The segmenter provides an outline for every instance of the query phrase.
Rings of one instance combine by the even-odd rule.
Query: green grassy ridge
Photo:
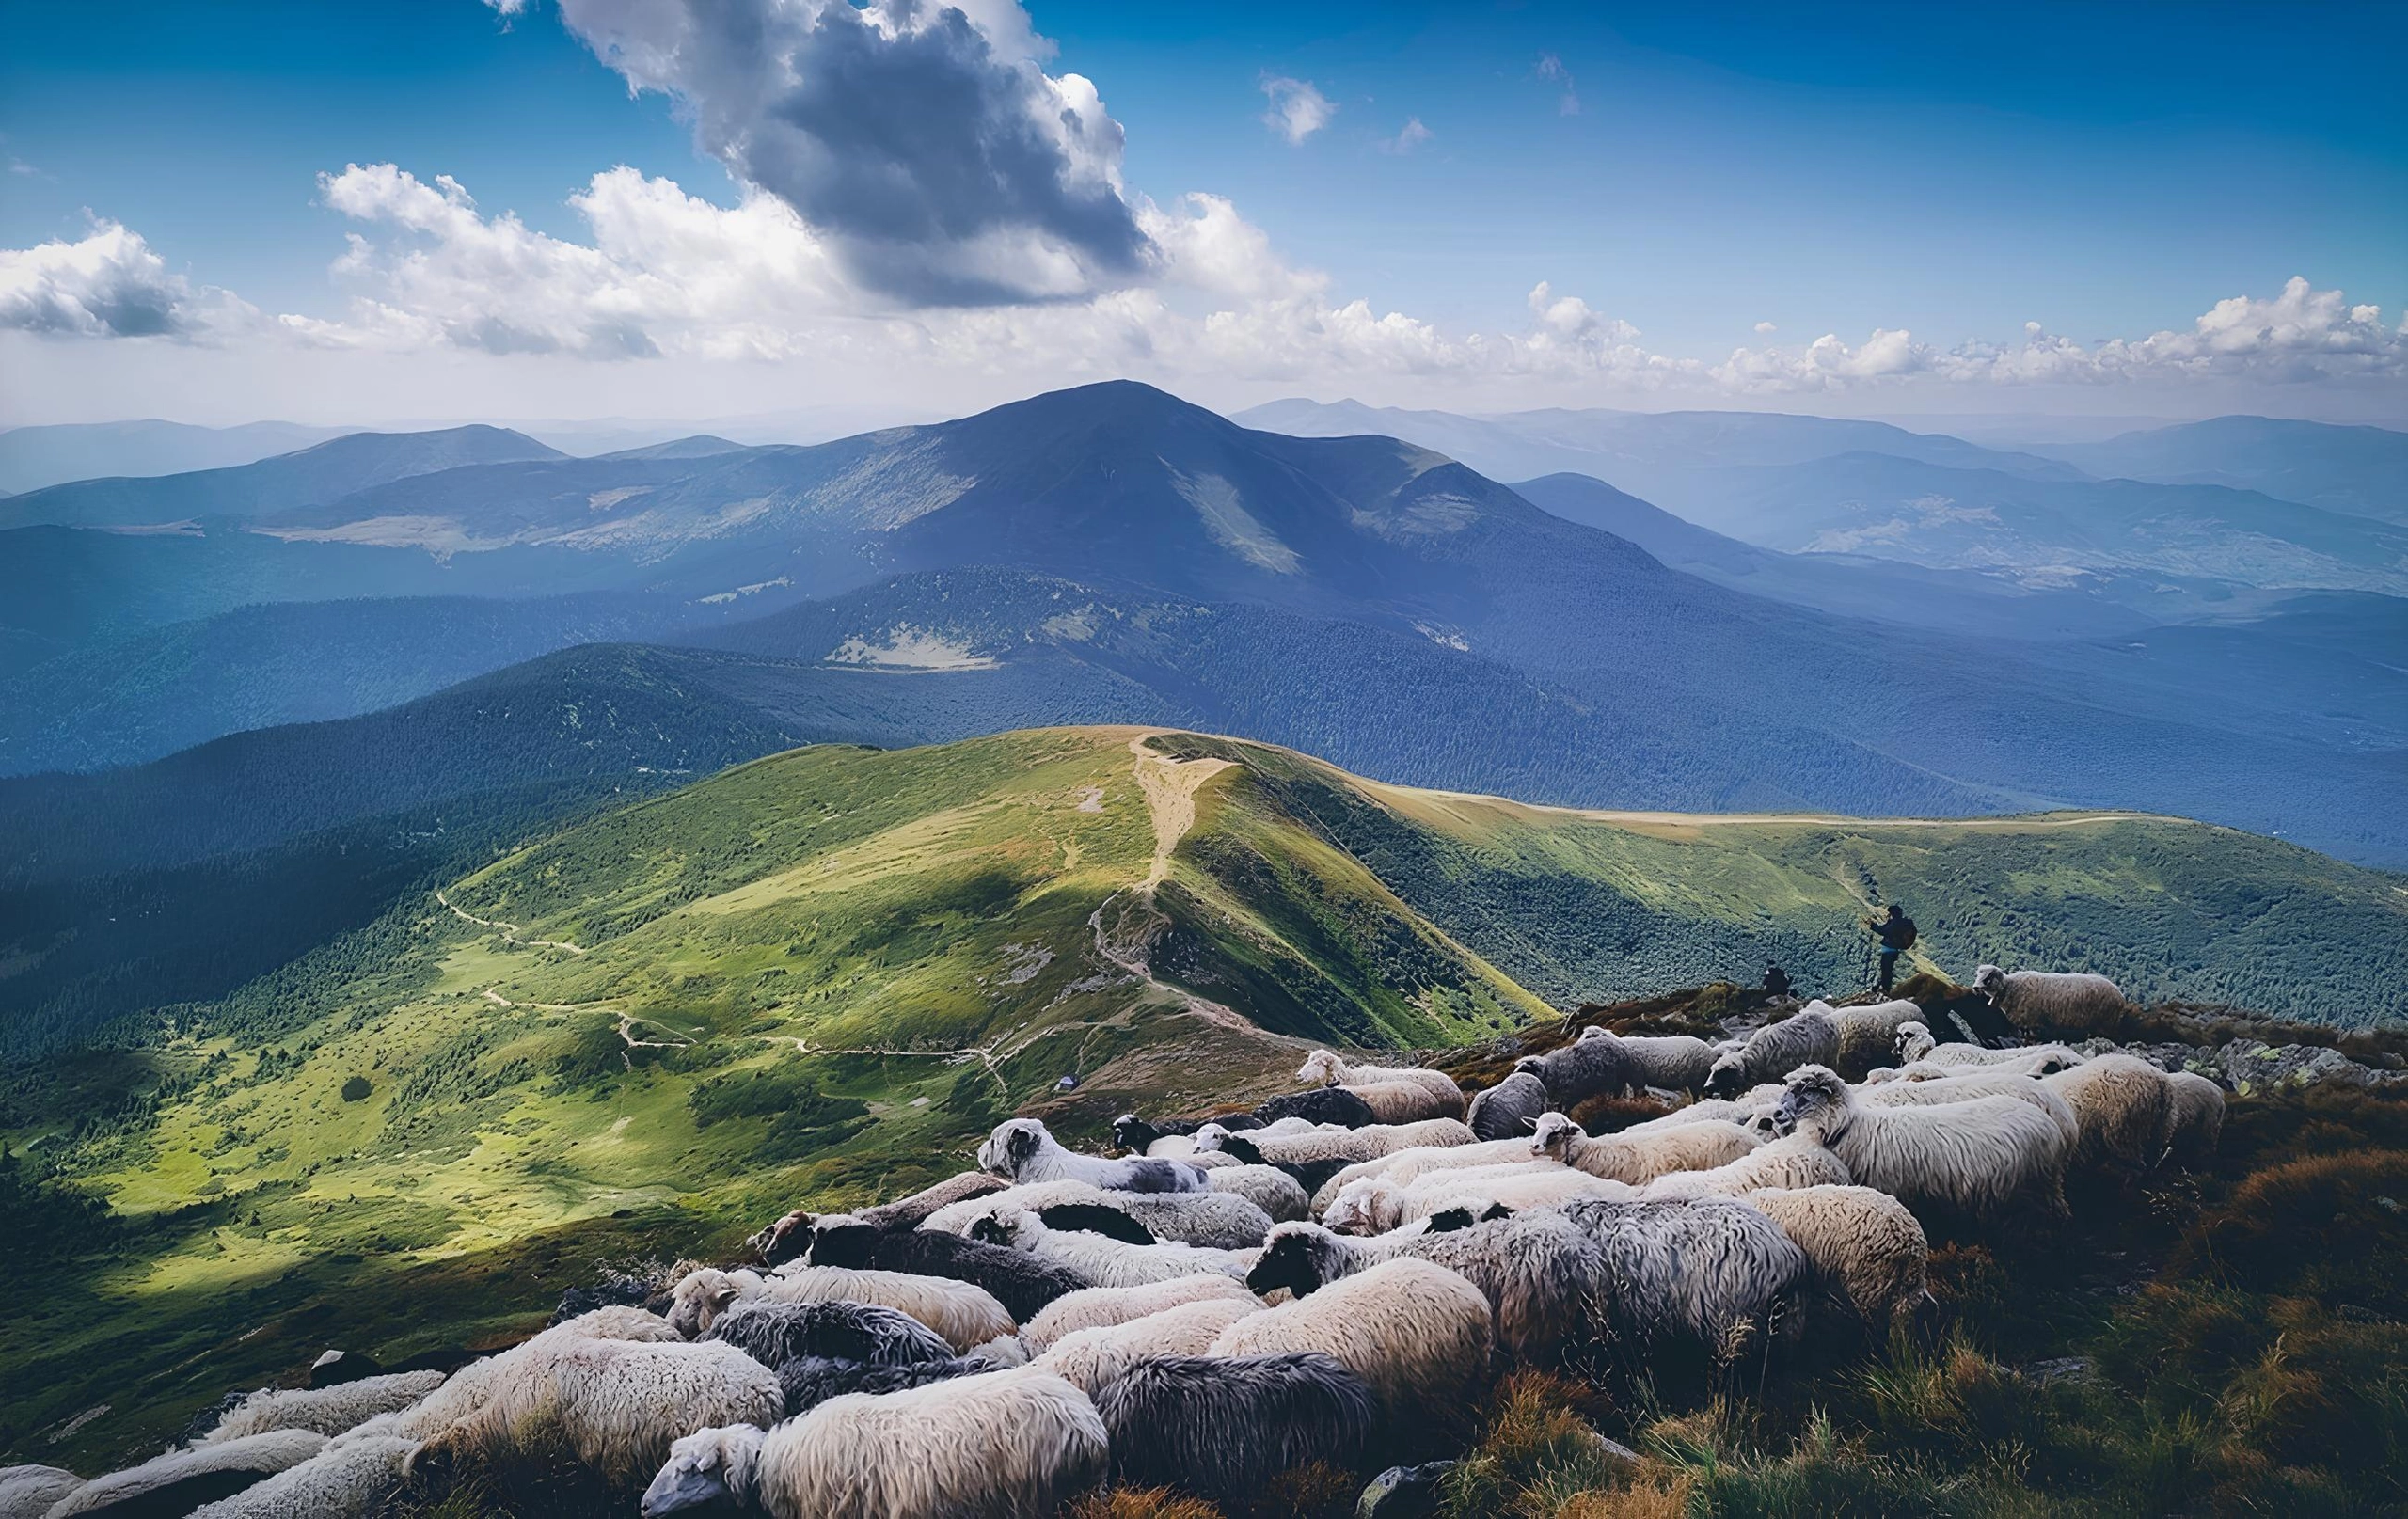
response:
[[[615,1259],[732,1252],[744,1232],[792,1206],[890,1196],[962,1167],[983,1131],[1009,1111],[1040,1111],[1089,1140],[1112,1112],[1247,1100],[1286,1085],[1302,1039],[1428,1047],[1481,1041],[1578,996],[1606,1001],[1621,982],[1752,969],[1770,942],[1812,989],[1846,989],[1855,966],[1792,956],[1777,935],[1815,924],[1852,947],[1855,896],[1834,870],[1863,867],[1886,889],[1902,869],[1883,849],[1956,864],[1912,902],[1927,926],[1978,910],[2010,927],[2132,878],[2132,826],[2171,850],[2239,837],[2170,821],[2044,831],[2036,855],[1991,885],[1996,833],[1948,823],[1893,831],[1802,824],[1614,827],[1588,817],[1380,786],[1269,746],[1127,728],[1041,730],[893,752],[829,745],[786,752],[580,823],[498,858],[444,891],[481,927],[425,894],[208,1005],[163,1010],[147,1036],[0,1075],[0,1133],[43,1181],[106,1198],[110,1223],[9,1266],[32,1309],[0,1327],[0,1375],[18,1389],[0,1423],[0,1450],[90,1468],[159,1440],[223,1389],[290,1372],[329,1342],[385,1356],[528,1328],[565,1287]],[[1141,890],[1157,844],[1137,768],[1152,757],[1231,761],[1195,789],[1195,820],[1150,900]],[[2268,860],[2370,914],[2387,880],[2279,846],[2215,862],[2231,892],[2273,891]],[[753,1083],[800,1081],[797,1122],[722,1095]],[[2224,924],[2191,872],[2159,888],[2194,920]],[[1142,982],[1098,950],[1098,928],[1157,978]],[[46,1432],[104,1401],[112,1408],[55,1446]],[[1255,1026],[1196,1014],[1191,996],[1251,1014]],[[2009,939],[2003,958],[2039,957]]]

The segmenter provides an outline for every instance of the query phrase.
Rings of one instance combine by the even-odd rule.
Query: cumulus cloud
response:
[[[670,94],[691,121],[698,144],[746,186],[780,198],[815,230],[855,284],[909,307],[1066,301],[1141,282],[1155,253],[1121,184],[1122,132],[1088,79],[1043,68],[1052,50],[1011,0],[942,6],[911,0],[561,0],[563,22],[635,90]]]
[[[1777,324],[1770,321],[1758,321],[1751,329],[1761,336],[1767,336],[1778,330]]]
[[[1339,107],[1321,93],[1311,82],[1291,77],[1265,75],[1260,86],[1271,104],[1261,119],[1268,127],[1294,147],[1329,124]]]
[[[1434,134],[1417,116],[1409,118],[1394,138],[1382,139],[1380,146],[1384,151],[1400,154],[1409,152],[1421,144],[1431,139]]]
[[[113,221],[96,220],[85,237],[73,243],[55,239],[23,250],[0,249],[0,327],[56,336],[203,340],[247,324],[258,313],[224,291],[199,286],[171,271],[140,235]]]
[[[1541,55],[1535,67],[1536,77],[1559,87],[1559,115],[1566,117],[1580,115],[1581,105],[1573,73],[1557,54],[1549,53]]]

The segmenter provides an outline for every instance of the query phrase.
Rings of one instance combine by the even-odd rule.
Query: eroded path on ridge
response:
[[[1231,1029],[1259,1033],[1254,1024],[1231,1008],[1164,982],[1153,974],[1147,951],[1168,921],[1154,902],[1159,885],[1168,878],[1172,855],[1196,820],[1196,792],[1207,781],[1232,763],[1216,757],[1180,761],[1149,752],[1145,745],[1160,729],[1133,736],[1128,746],[1135,760],[1133,771],[1149,813],[1156,847],[1144,880],[1136,886],[1107,897],[1088,918],[1099,957],[1209,1021]]]
[[[434,894],[440,904],[462,920],[498,931],[505,941],[524,947],[558,949],[580,956],[588,953],[587,948],[566,941],[527,939],[523,937],[518,925],[479,917],[452,903],[442,890],[438,889]]]
[[[1147,751],[1146,745],[1153,731],[1133,736],[1128,747],[1136,759],[1134,773],[1150,815],[1156,847],[1142,888],[1149,895],[1168,876],[1172,853],[1196,822],[1195,794],[1204,782],[1230,766],[1230,761],[1212,757],[1180,761]]]

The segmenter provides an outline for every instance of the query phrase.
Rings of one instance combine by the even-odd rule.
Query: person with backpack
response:
[[[1893,989],[1895,966],[1901,954],[1914,945],[1917,938],[1917,929],[1912,920],[1907,917],[1899,905],[1893,903],[1887,906],[1885,915],[1878,920],[1867,920],[1867,926],[1878,941],[1878,973],[1876,989],[1886,993]]]

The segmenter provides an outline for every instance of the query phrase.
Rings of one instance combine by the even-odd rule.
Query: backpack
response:
[[[1912,948],[1917,941],[1917,930],[1911,919],[1902,917],[1896,926],[1894,942],[1889,934],[1884,936],[1885,943],[1894,943],[1894,947],[1902,952]]]

